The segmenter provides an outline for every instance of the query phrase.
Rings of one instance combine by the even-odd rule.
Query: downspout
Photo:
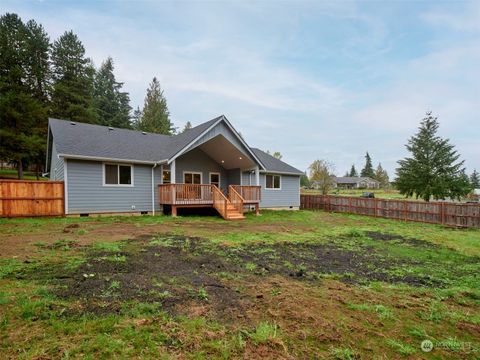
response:
[[[158,163],[154,163],[153,167],[152,168],[152,186],[151,190],[152,202],[152,216],[155,216],[155,202],[154,185],[154,169],[156,168],[157,164]]]

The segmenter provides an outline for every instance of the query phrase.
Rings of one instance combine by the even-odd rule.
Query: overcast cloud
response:
[[[283,153],[286,161],[304,171],[315,158],[325,158],[335,163],[338,175],[342,175],[354,162],[361,169],[366,150],[372,155],[375,165],[379,162],[393,175],[397,160],[406,155],[404,145],[428,109],[439,117],[441,135],[450,138],[461,154],[469,171],[480,170],[480,124],[479,113],[480,89],[480,2],[409,1],[405,2],[228,2],[52,1],[1,1],[1,12],[17,12],[25,21],[33,18],[44,25],[53,40],[70,28],[77,33],[87,49],[87,54],[98,66],[108,55],[114,58],[117,79],[124,82],[134,107],[142,105],[146,89],[153,76],[158,76],[167,98],[173,122],[181,129],[187,120],[196,125],[223,113],[244,136],[250,145]]]

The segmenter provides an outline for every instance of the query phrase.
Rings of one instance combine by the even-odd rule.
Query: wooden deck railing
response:
[[[242,214],[244,209],[244,200],[242,196],[235,190],[234,186],[230,185],[229,187],[228,198],[230,202],[240,214]]]
[[[227,206],[229,201],[228,200],[218,187],[211,185],[212,190],[213,206],[219,212],[221,216],[225,219],[227,218]]]
[[[235,185],[231,185],[232,188],[244,199],[244,203],[259,203],[261,200],[261,187],[259,186],[251,186]]]
[[[213,185],[205,184],[161,184],[159,187],[159,200],[160,204],[171,205],[208,205],[214,203],[213,195],[215,190],[214,187],[221,193],[221,190],[217,188]],[[243,204],[252,204],[259,203],[261,195],[260,186],[251,186],[229,185],[229,199],[238,210],[243,209]],[[240,206],[240,199],[242,200],[241,207]]]
[[[213,200],[212,195],[212,185],[194,184],[163,184],[159,186],[159,198],[160,204],[177,205],[183,205],[212,204]]]

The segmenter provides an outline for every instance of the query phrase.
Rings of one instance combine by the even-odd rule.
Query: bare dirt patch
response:
[[[394,234],[390,234],[372,231],[368,231],[364,233],[372,239],[381,241],[390,242],[395,242],[400,244],[404,244],[415,247],[424,248],[439,248],[440,246],[436,244],[423,240],[416,239],[412,238],[408,238],[398,235]]]
[[[238,247],[213,245],[206,240],[196,237],[190,237],[168,234],[142,235],[124,242],[124,249],[111,251],[94,251],[87,247],[86,261],[69,274],[58,268],[56,293],[59,297],[81,300],[81,310],[99,314],[121,312],[123,302],[134,301],[159,304],[163,310],[173,313],[188,313],[194,310],[203,314],[209,313],[216,317],[231,318],[240,316],[251,303],[253,297],[245,295],[240,289],[246,277],[261,277],[280,276],[294,280],[313,282],[323,281],[326,276],[335,275],[341,281],[348,284],[371,281],[400,282],[415,286],[431,285],[430,279],[410,276],[393,276],[386,271],[397,264],[390,259],[376,256],[374,251],[355,252],[337,247],[333,244],[295,244],[289,243],[269,244],[259,243]],[[49,268],[45,275],[51,279],[55,269]],[[37,268],[33,277],[40,278],[44,275]]]

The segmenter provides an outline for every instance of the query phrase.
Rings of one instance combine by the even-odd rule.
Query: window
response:
[[[201,173],[193,172],[184,172],[184,183],[187,184],[201,184]]]
[[[171,175],[170,170],[163,170],[162,179],[162,183],[165,184],[170,184],[171,182]]]
[[[210,184],[213,185],[218,186],[216,187],[220,188],[220,173],[210,173]]]
[[[280,189],[281,187],[281,176],[279,175],[271,175],[267,174],[266,177],[266,189]]]
[[[131,186],[133,185],[132,178],[132,166],[130,165],[106,164],[104,164],[104,185],[120,185]]]

